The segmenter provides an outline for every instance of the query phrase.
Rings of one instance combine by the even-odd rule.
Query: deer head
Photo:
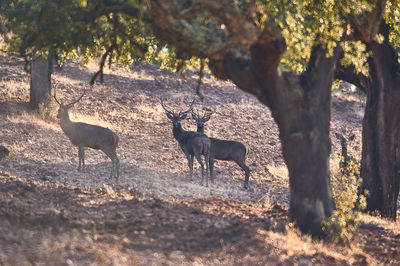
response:
[[[204,128],[204,124],[210,119],[213,112],[210,111],[206,113],[202,116],[197,112],[196,114],[196,112],[192,110],[192,117],[195,121],[199,129],[200,128]]]
[[[336,138],[340,141],[343,150],[344,148],[347,152],[347,146],[349,142],[354,140],[355,136],[355,134],[350,131],[351,132],[347,134],[345,133],[335,133]]]
[[[188,110],[182,112],[176,113],[167,109],[164,104],[162,99],[160,99],[161,104],[166,113],[166,116],[172,121],[173,127],[177,127],[181,124],[179,123],[186,118],[188,113],[192,111],[194,100],[190,103],[189,108]]]
[[[61,119],[69,117],[68,114],[68,110],[75,104],[81,100],[84,95],[86,91],[86,87],[83,92],[79,98],[67,104],[65,104],[59,101],[56,96],[56,87],[54,90],[54,94],[53,96],[56,102],[59,106],[58,115],[57,113],[57,118],[61,118]]]

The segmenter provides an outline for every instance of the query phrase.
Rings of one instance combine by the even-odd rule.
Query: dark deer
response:
[[[355,136],[355,135],[351,133],[346,136],[343,134],[335,133],[336,138],[340,141],[341,147],[341,154],[342,158],[339,164],[342,174],[345,174],[346,172],[346,168],[349,164],[351,162],[356,162],[356,159],[348,154],[347,148],[349,142],[354,140]]]
[[[246,158],[248,150],[245,145],[240,142],[227,140],[223,140],[215,138],[210,138],[211,142],[210,157],[210,175],[213,180],[214,159],[219,160],[233,161],[237,164],[244,170],[245,174],[244,188],[247,189],[248,187],[250,171],[249,167],[245,163]],[[210,118],[212,114],[211,112],[207,113],[203,116],[201,116],[192,111],[192,118],[196,121],[197,125],[197,132],[204,133],[204,125]]]
[[[88,147],[102,150],[112,161],[110,180],[114,175],[118,181],[120,164],[116,152],[119,138],[114,132],[109,129],[99,126],[78,122],[71,122],[68,112],[70,108],[84,96],[85,90],[77,100],[65,105],[57,100],[56,95],[54,90],[54,98],[59,105],[59,109],[57,117],[60,119],[60,125],[63,131],[70,140],[73,145],[78,146],[79,150],[79,162],[78,171],[85,171],[85,163],[84,148]]]
[[[200,133],[191,131],[184,131],[181,125],[181,121],[186,118],[187,114],[192,111],[194,100],[190,105],[189,109],[183,112],[175,113],[169,110],[167,110],[163,103],[161,99],[161,104],[166,113],[166,116],[172,121],[173,129],[173,134],[175,138],[178,142],[188,161],[189,168],[190,172],[190,177],[192,181],[193,177],[193,158],[195,156],[201,167],[202,173],[202,186],[204,179],[204,165],[202,161],[201,155],[204,155],[205,159],[206,169],[207,173],[206,182],[206,186],[208,186],[208,182],[209,162],[210,140],[204,133]],[[213,182],[213,179],[210,180]]]

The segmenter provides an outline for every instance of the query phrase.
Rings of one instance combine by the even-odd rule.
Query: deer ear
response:
[[[169,113],[166,113],[166,116],[170,119],[174,118],[173,117],[173,115]]]
[[[204,122],[208,121],[211,117],[212,113],[207,114],[204,118]]]
[[[348,139],[351,141],[354,140],[355,136],[355,134],[353,134],[350,136],[349,137]]]

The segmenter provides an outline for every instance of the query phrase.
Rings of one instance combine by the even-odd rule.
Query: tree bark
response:
[[[30,100],[29,104],[32,109],[39,109],[39,104],[44,103],[47,105],[47,99],[49,99],[51,86],[52,61],[52,56],[49,54],[45,59],[40,55],[35,56],[32,60],[30,72],[31,76],[30,85]]]
[[[342,79],[355,85],[366,93],[367,99],[363,121],[361,175],[363,179],[362,190],[363,192],[366,188],[369,192],[366,211],[377,211],[384,217],[396,220],[397,202],[399,192],[400,172],[400,154],[399,150],[400,126],[400,116],[398,110],[400,103],[400,67],[398,63],[398,57],[396,52],[388,41],[389,31],[389,26],[381,22],[380,32],[386,39],[381,43],[371,41],[367,43],[367,48],[372,54],[368,61],[370,68],[368,77],[359,74],[355,74],[353,67],[348,68],[338,67],[336,73],[336,78]]]
[[[369,61],[370,67],[370,73],[368,86],[366,87],[367,93],[367,99],[364,119],[363,120],[363,142],[361,175],[363,179],[363,188],[369,190],[369,195],[367,199],[367,211],[376,211],[380,212],[382,216],[396,220],[397,200],[399,192],[400,172],[400,153],[399,148],[400,126],[400,115],[398,111],[400,104],[400,84],[399,65],[397,61],[397,54],[387,40],[381,44],[375,42],[369,43],[368,48],[373,54]]]
[[[281,72],[279,66],[279,50],[284,48],[275,41],[273,45],[258,43],[251,48],[251,58],[242,55],[232,54],[227,55],[223,63],[211,61],[210,67],[216,72],[230,79],[243,90],[254,94],[271,109],[272,114],[279,128],[283,154],[284,158],[289,170],[290,184],[290,217],[304,233],[310,233],[314,236],[323,236],[321,222],[332,214],[334,207],[330,182],[329,159],[331,148],[331,144],[329,136],[331,87],[335,65],[338,55],[337,50],[332,58],[326,58],[326,51],[319,46],[314,48],[307,72],[300,77],[289,73]]]
[[[329,136],[331,89],[337,54],[330,58],[326,58],[326,50],[315,46],[307,70],[299,79],[284,74],[284,79],[294,81],[287,84],[276,82],[277,87],[273,89],[266,85],[271,83],[271,77],[263,74],[264,93],[280,132],[283,155],[289,170],[290,180],[290,218],[298,225],[302,232],[310,233],[315,236],[323,236],[321,222],[332,214],[334,207],[330,182],[329,159],[331,148],[331,142]],[[254,53],[253,60],[259,60],[264,52]]]

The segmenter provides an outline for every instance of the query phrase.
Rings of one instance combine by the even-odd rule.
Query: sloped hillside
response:
[[[250,95],[244,93],[230,83],[206,77],[202,89],[205,99],[202,103],[195,94],[196,76],[189,72],[184,79],[151,65],[134,66],[129,69],[106,69],[104,84],[96,83],[92,88],[86,85],[97,68],[95,64],[86,67],[76,62],[68,62],[62,70],[55,70],[53,77],[59,99],[66,103],[78,98],[86,87],[85,97],[72,108],[71,117],[73,121],[82,121],[107,127],[116,132],[120,140],[117,152],[121,161],[121,177],[119,181],[108,179],[111,162],[101,151],[86,149],[87,173],[77,172],[78,152],[61,130],[56,119],[47,119],[28,111],[29,77],[23,70],[23,62],[15,56],[0,57],[0,143],[10,149],[10,156],[0,162],[0,257],[0,264],[58,264],[79,265],[92,263],[121,265],[178,264],[203,265],[218,264],[227,265],[240,264],[249,265],[313,263],[319,264],[384,263],[400,263],[399,225],[365,216],[356,241],[360,245],[350,250],[344,247],[326,246],[297,234],[296,230],[287,226],[288,176],[281,154],[277,128],[268,109]],[[244,173],[234,162],[217,162],[215,166],[215,183],[207,187],[200,185],[200,170],[196,173],[193,181],[189,180],[187,162],[172,134],[172,126],[159,103],[161,97],[169,108],[177,111],[187,109],[189,102],[196,98],[195,109],[201,112],[208,109],[214,112],[206,127],[208,136],[241,141],[249,148],[247,162],[251,170],[249,190],[243,189]],[[349,96],[335,96],[333,100],[332,133],[342,130],[353,131],[357,138],[349,149],[352,154],[359,157],[362,107],[358,100]],[[337,167],[340,144],[333,138],[332,168]],[[195,130],[194,120],[188,119],[182,124],[185,129]]]
[[[86,85],[96,67],[86,69],[80,65],[71,63],[53,75],[54,80],[58,85],[57,95],[60,100],[66,103],[78,98],[87,86],[85,97],[72,109],[72,120],[92,123],[110,128],[118,134],[120,140],[117,152],[121,161],[121,178],[119,184],[124,187],[139,189],[162,198],[186,199],[211,196],[220,196],[245,202],[259,202],[265,200],[270,194],[280,198],[283,204],[287,204],[287,176],[272,175],[268,169],[283,165],[276,126],[271,117],[268,109],[262,105],[253,97],[243,93],[230,83],[214,80],[210,78],[206,79],[202,88],[205,96],[205,101],[201,102],[195,94],[196,76],[190,74],[184,79],[180,79],[167,72],[158,71],[154,66],[149,65],[134,67],[130,70],[116,69],[106,75],[104,84],[97,84],[91,88]],[[97,188],[113,184],[116,180],[108,180],[110,161],[101,151],[86,150],[86,161],[89,169],[88,173],[80,173],[76,170],[78,163],[78,152],[61,130],[57,121],[44,121],[26,111],[19,110],[17,102],[25,101],[28,93],[28,76],[19,69],[21,65],[9,58],[5,63],[9,66],[3,76],[4,107],[2,133],[5,144],[14,152],[12,173],[22,177],[49,182],[65,183],[73,186]],[[173,110],[180,111],[188,109],[188,103],[195,99],[196,103],[195,108],[201,112],[206,108],[214,112],[210,121],[206,125],[206,132],[209,136],[240,141],[246,144],[249,149],[247,163],[251,169],[250,190],[243,190],[244,172],[233,162],[216,162],[216,183],[208,188],[200,186],[200,171],[193,182],[189,180],[187,161],[172,134],[172,125],[165,115],[160,103],[160,98],[164,99],[167,106]],[[194,120],[188,119],[182,124],[185,129],[196,130]]]

